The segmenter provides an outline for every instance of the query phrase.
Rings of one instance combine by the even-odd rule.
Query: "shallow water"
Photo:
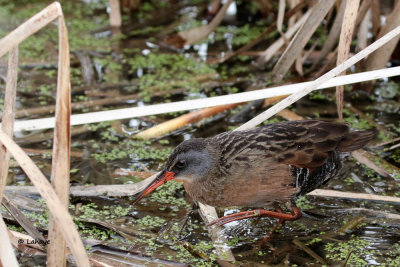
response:
[[[161,7],[154,1],[144,2],[142,9],[124,17],[123,38],[111,38],[106,27],[108,22],[104,2],[89,4],[76,1],[61,1],[69,28],[71,51],[84,51],[90,58],[94,75],[90,84],[85,84],[79,59],[75,54],[71,57],[72,97],[74,103],[85,103],[72,112],[79,113],[219,95],[266,87],[269,83],[263,70],[255,69],[252,63],[254,57],[242,56],[219,66],[203,63],[204,47],[198,45],[179,51],[174,51],[160,44],[160,40],[171,32],[164,32],[165,26],[181,20],[190,11],[187,25],[197,24],[206,17],[204,2],[197,5],[184,1]],[[224,231],[239,266],[287,265],[292,266],[323,265],[343,265],[347,256],[349,266],[383,265],[400,266],[400,220],[384,218],[385,213],[399,214],[400,204],[306,196],[297,202],[306,215],[298,221],[285,223],[273,236],[269,243],[261,249],[254,245],[268,233],[275,223],[274,219],[245,220],[224,225]],[[215,266],[216,254],[207,229],[198,212],[197,207],[185,192],[181,184],[170,182],[135,206],[131,206],[131,198],[71,198],[71,212],[79,220],[78,227],[82,236],[94,254],[118,258],[125,264],[140,263],[152,266],[158,264],[157,259],[168,261],[159,263],[172,266],[178,262],[198,266]],[[74,134],[78,127],[73,127],[72,150],[77,153],[71,159],[71,184],[113,184],[138,182],[138,178],[116,174],[116,169],[140,171],[159,171],[173,148],[182,141],[195,137],[208,137],[234,128],[262,111],[257,110],[238,118],[233,116],[241,111],[239,107],[152,141],[144,142],[133,139],[132,135],[151,126],[175,117],[177,113],[96,124]],[[21,66],[17,105],[18,110],[51,105],[55,102],[56,50],[45,48],[56,44],[55,27],[51,26],[49,30],[37,34],[33,40],[21,47]],[[396,78],[378,84],[373,95],[347,91],[345,99],[386,129],[379,137],[394,138],[400,135],[399,100]],[[400,177],[385,178],[350,158],[346,158],[341,174],[326,185],[324,189],[395,196],[400,196]],[[242,3],[237,18],[224,23],[206,43],[209,57],[240,47],[239,39],[245,43],[258,34],[269,21],[261,19],[260,13]],[[314,93],[292,106],[291,110],[308,119],[315,118],[326,120],[336,120],[336,109],[332,90]],[[40,150],[30,155],[48,178],[51,171],[51,155],[42,150],[52,148],[51,131],[39,133],[17,133],[17,140],[21,147]],[[36,1],[26,7],[26,1],[1,2],[0,12],[14,19],[0,29],[2,35],[45,5],[46,1]],[[400,167],[400,148],[384,151],[388,146],[370,148],[371,152]],[[355,128],[364,129],[374,127],[352,111],[345,109],[345,120]],[[89,106],[87,101],[137,93],[130,101],[118,101],[101,106]],[[9,177],[12,184],[30,185],[23,172],[17,167],[12,167]],[[215,73],[219,75],[217,79],[193,83],[193,77]],[[31,258],[43,264],[44,258],[39,256],[19,255],[20,261],[27,265]],[[24,119],[50,116],[48,111],[37,115],[20,115]],[[47,218],[38,218],[28,213],[45,230]],[[322,262],[301,247],[301,243],[322,258]],[[152,19],[158,8],[164,9],[158,21]],[[253,50],[260,51],[271,41],[267,39]],[[256,27],[245,28],[244,24],[259,21]],[[4,94],[5,83],[0,81],[0,95]],[[195,249],[186,249],[183,242],[189,242]],[[233,211],[220,209],[219,216]],[[284,120],[276,115],[269,122]],[[203,251],[207,257],[202,258],[200,254],[192,251]],[[127,252],[138,256],[129,258]]]

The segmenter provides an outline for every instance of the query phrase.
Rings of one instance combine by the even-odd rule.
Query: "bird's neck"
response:
[[[220,180],[221,175],[217,169],[213,169],[202,179],[198,179],[190,181],[184,181],[184,186],[187,193],[196,201],[213,206],[219,206],[220,197],[222,196],[221,193],[225,186],[225,182]]]

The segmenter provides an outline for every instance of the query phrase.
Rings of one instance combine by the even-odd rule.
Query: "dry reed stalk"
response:
[[[320,23],[327,13],[331,8],[335,2],[334,0],[325,0],[323,1],[319,1],[312,9],[311,13],[308,18],[306,22],[305,22],[292,40],[287,48],[276,64],[272,71],[271,76],[273,81],[277,82],[281,81],[296,59],[300,54],[305,46]]]
[[[6,224],[4,222],[2,217],[0,217],[0,258],[1,260],[0,265],[3,266],[17,267],[19,265],[15,256],[14,251],[12,247],[11,242]]]
[[[285,12],[286,4],[285,0],[279,0],[279,6],[277,20],[276,25],[277,29],[282,36],[284,38],[285,38],[284,34],[282,30],[282,28],[284,17]]]
[[[188,124],[192,124],[201,120],[215,115],[222,112],[236,107],[243,103],[234,103],[236,104],[231,104],[219,106],[212,107],[203,109],[183,115],[173,119],[157,125],[138,133],[135,137],[147,140],[159,137],[168,133],[176,130],[183,127]]]
[[[340,64],[347,59],[349,55],[352,38],[357,16],[357,12],[359,5],[359,0],[352,0],[350,1],[346,1],[346,5],[344,13],[343,21],[339,41],[337,61],[336,65]],[[339,85],[336,89],[336,98],[339,121],[343,121],[343,107],[344,87]],[[345,71],[339,74],[340,75],[345,75]]]
[[[334,22],[328,35],[328,37],[323,46],[317,59],[313,64],[308,72],[313,72],[319,64],[323,61],[336,45],[341,29],[346,3],[347,0],[343,0],[340,4]],[[372,0],[364,0],[362,3],[358,12],[360,16],[357,16],[356,24],[355,28],[359,28],[358,27],[370,7]]]
[[[118,96],[99,99],[71,103],[71,109],[74,110],[86,108],[99,106],[120,103],[129,100],[133,100],[138,98],[141,94],[132,94],[128,95],[118,95]],[[17,110],[14,117],[18,118],[28,116],[37,115],[52,114],[55,110],[56,107],[52,105],[48,106],[44,106],[25,109]]]
[[[179,48],[183,47],[185,45],[190,45],[202,40],[208,36],[222,21],[228,8],[233,1],[234,0],[228,0],[219,11],[217,14],[209,24],[198,27],[184,31],[178,33],[167,38],[166,42]]]
[[[221,0],[215,0],[211,2],[208,6],[208,15],[215,16],[215,14],[217,14],[219,8],[221,3]]]
[[[400,36],[398,36],[383,46],[370,56],[368,58],[365,64],[366,70],[371,70],[380,68],[386,66],[389,61],[392,54],[398,43]],[[382,27],[377,38],[379,38],[400,25],[400,1],[396,1],[395,5],[391,13],[387,16],[386,20],[386,24]]]
[[[301,249],[323,265],[327,265],[327,263],[315,252],[311,249],[305,244],[299,240],[297,239],[293,239],[292,242]]]
[[[266,29],[254,39],[249,42],[233,52],[229,53],[222,58],[216,58],[207,60],[207,64],[210,64],[223,63],[231,58],[236,56],[240,54],[243,54],[248,50],[263,40],[268,34],[272,33],[275,29],[275,24],[273,24]]]
[[[174,102],[138,107],[127,108],[73,115],[71,117],[71,125],[79,125],[107,121],[111,121],[152,115],[161,114],[172,112],[190,110],[228,104],[238,103],[297,93],[307,87],[311,86],[314,82],[305,82],[303,83],[293,84],[270,88],[265,88],[257,90],[221,96],[199,99]],[[379,70],[354,74],[333,78],[318,86],[314,89],[323,89],[333,87],[342,84],[350,84],[400,75],[400,67],[393,67]],[[39,119],[20,121],[15,122],[14,131],[27,131],[53,128],[55,124],[54,118],[43,118]]]
[[[365,18],[365,17],[370,10],[372,2],[372,0],[363,0],[358,10],[358,14],[356,20],[355,27],[353,28],[358,29],[361,25],[362,23]],[[357,32],[354,32],[354,34],[355,36]]]
[[[3,195],[2,203],[3,205],[11,215],[25,231],[36,239],[44,242],[45,240],[43,236],[37,229],[27,216],[22,213],[13,202],[9,199],[7,195]]]
[[[240,54],[245,55],[246,51],[250,49],[259,43],[269,34],[275,31],[276,26],[276,22],[267,28],[257,37],[249,42],[238,49],[231,53],[227,53],[223,58],[212,59],[207,61],[208,64],[222,63]],[[284,18],[285,20],[293,18],[299,11],[308,4],[304,0],[298,3],[285,14]],[[270,48],[277,51],[286,41],[284,38],[290,38],[299,27],[303,24],[301,22],[300,25],[296,25],[295,28],[291,27],[290,28],[282,39],[283,43],[281,44],[275,44],[275,48]],[[257,63],[261,65],[265,63],[262,58],[261,55],[255,54],[260,57]],[[304,20],[302,17],[301,21],[304,22]],[[273,51],[269,51],[268,55]],[[276,50],[277,45],[278,49]],[[290,37],[286,37],[289,36],[290,34]],[[252,55],[253,53],[249,54]],[[255,52],[258,53],[260,52]]]
[[[150,183],[155,179],[158,173],[156,173],[148,178],[144,180],[134,184],[126,184],[108,185],[86,186],[70,186],[70,195],[73,197],[85,197],[105,196],[114,197],[131,196],[136,194],[140,192]],[[6,186],[6,192],[22,194],[29,194],[36,195],[40,192],[33,186]]]
[[[286,119],[287,120],[291,121],[300,120],[304,120],[304,118],[303,117],[288,109],[285,109],[277,113],[280,116]]]
[[[22,240],[20,239],[32,241],[36,240],[32,237],[32,236],[15,231],[11,230],[8,231],[9,235],[9,236],[14,247],[19,248],[18,240]],[[44,252],[44,251],[43,247],[39,244],[35,244],[34,242],[28,242],[31,244],[23,244],[26,245],[37,250]]]
[[[372,148],[380,147],[383,146],[396,142],[400,141],[400,137],[399,137],[386,141],[384,141],[374,145]]]
[[[338,50],[336,46],[335,50],[329,53],[328,54],[325,59],[326,59],[324,63],[319,69],[317,72],[312,73],[312,77],[315,79],[321,76],[329,70],[335,67],[336,65],[337,50]],[[310,73],[314,71],[314,69],[310,69],[308,72]]]
[[[388,128],[384,125],[382,125],[378,123],[372,118],[368,116],[368,115],[354,107],[351,103],[346,103],[348,102],[344,101],[345,106],[354,114],[355,114],[360,118],[364,119],[365,120],[370,124],[377,128],[378,130],[383,132],[386,136],[390,136],[390,132]]]
[[[16,45],[10,49],[9,54],[6,89],[5,90],[4,109],[2,119],[2,129],[8,136],[12,137],[13,135],[14,116],[18,70],[18,46]],[[18,264],[12,248],[8,234],[8,230],[2,218],[0,220],[0,265],[7,266],[18,266]],[[9,151],[4,146],[0,146],[0,201],[2,200],[5,186],[7,181],[10,155]]]
[[[221,227],[216,225],[208,226],[208,229],[211,235],[211,238],[215,244],[215,248],[220,259],[231,262],[235,261],[235,257],[229,247],[226,243],[227,241],[225,236]],[[209,224],[214,221],[218,219],[218,216],[215,208],[199,202],[199,207],[201,215],[206,224]]]
[[[112,175],[112,177],[127,176],[133,176],[136,178],[142,179],[146,179],[155,174],[155,172],[147,171],[135,171],[128,169],[115,169]]]
[[[0,56],[3,56],[8,50],[13,54],[12,49],[25,39],[56,19],[58,19],[59,41],[59,68],[57,86],[56,129],[55,129],[52,176],[53,184],[55,184],[56,190],[60,195],[57,195],[45,177],[18,145],[14,142],[6,132],[0,129],[0,140],[10,154],[12,154],[46,201],[51,213],[51,218],[58,229],[54,236],[54,230],[50,230],[50,236],[51,242],[48,254],[47,264],[51,266],[61,266],[65,265],[65,244],[64,237],[72,251],[78,266],[89,266],[89,261],[81,240],[68,211],[69,158],[70,130],[69,118],[70,114],[70,94],[69,71],[69,53],[67,31],[61,7],[59,3],[55,2],[39,12],[6,36],[0,40]],[[67,183],[67,189],[63,188]]]
[[[136,93],[138,94],[120,95],[99,99],[84,101],[77,102],[71,103],[71,109],[74,110],[105,105],[116,104],[126,101],[131,100],[135,100],[141,98],[141,93]],[[30,108],[15,111],[15,118],[20,118],[20,117],[36,115],[50,114],[55,111],[55,105],[48,105],[50,106],[45,106]],[[163,91],[157,91],[151,94],[151,96],[162,96],[168,94],[183,93],[186,89],[179,88],[175,89]],[[190,79],[190,81],[203,81],[205,76],[202,75],[194,79]],[[173,85],[179,84],[184,82],[183,81],[179,81],[174,83],[169,83]],[[154,87],[146,88],[152,90],[157,86],[152,86]]]
[[[59,3],[55,2],[36,14],[7,35],[0,40],[0,58],[4,55],[9,51],[16,45],[20,43],[24,40],[38,31],[52,21],[59,17],[61,13],[61,7]]]
[[[400,34],[400,26],[385,35],[381,38],[370,45],[366,48],[333,69],[317,79],[313,81],[311,85],[307,88],[304,88],[303,90],[293,94],[281,101],[272,107],[246,123],[236,129],[239,130],[243,130],[247,129],[252,128],[264,121],[295,102],[309,93],[319,86],[323,84],[356,63],[370,54]]]
[[[283,95],[281,96],[273,97],[265,99],[263,104],[263,108],[268,107],[266,106],[272,105],[287,97],[288,96],[290,95]]]
[[[389,177],[400,176],[400,168],[397,167],[391,164],[382,158],[374,155],[366,151],[362,150],[357,150],[352,152],[352,156],[356,159],[361,163],[363,163],[381,175],[385,177]]]
[[[33,154],[42,155],[48,153],[48,154],[52,154],[53,150],[49,149],[37,149],[25,148],[21,148],[23,149],[25,153],[29,154]],[[81,158],[83,157],[83,151],[70,151],[70,157],[74,157]]]
[[[68,37],[68,33],[62,13],[58,19],[59,45],[59,58],[57,84],[56,103],[56,108],[55,112],[56,124],[54,131],[52,163],[51,182],[54,189],[64,207],[68,210],[69,202],[69,191],[70,159],[70,124],[71,106],[70,69],[70,61]],[[53,216],[50,216],[49,225],[49,238],[51,242],[48,248],[47,255],[47,260],[51,266],[60,266],[65,265],[66,245],[63,235],[64,229],[60,228]]]
[[[371,21],[371,12],[372,11],[368,10],[365,15],[362,21],[361,21],[358,33],[358,39],[356,51],[359,51],[367,47],[368,41],[368,37],[369,29],[368,29],[370,21]]]
[[[2,123],[1,128],[7,135],[11,137],[13,136],[14,116],[16,97],[17,80],[18,72],[18,46],[14,46],[10,51],[9,54],[7,76],[7,80],[5,92],[4,107],[2,118]],[[9,163],[10,156],[8,151],[2,146],[0,146],[0,201],[2,200],[4,188],[7,182]]]
[[[400,215],[398,214],[390,213],[382,211],[373,210],[364,208],[351,208],[349,209],[344,209],[343,211],[348,213],[353,214],[353,212],[360,212],[368,214],[374,217],[383,217],[389,219],[396,220],[400,220]]]
[[[302,0],[289,0],[289,5],[291,9],[292,9],[299,4],[303,2]],[[291,17],[288,22],[288,26],[289,28],[293,26],[298,17],[296,14],[295,16]]]
[[[317,189],[307,194],[312,196],[329,197],[342,198],[351,199],[355,199],[368,200],[385,202],[400,203],[400,198],[398,197],[385,196],[370,194],[364,193],[342,192],[333,190]]]
[[[303,69],[303,59],[304,57],[302,55],[304,51],[302,51],[296,59],[294,64],[296,72],[298,73],[300,77],[303,77],[304,76]]]
[[[309,9],[295,24],[286,31],[282,37],[277,40],[271,45],[259,56],[257,60],[257,64],[262,65],[269,61],[283,46],[285,43],[285,39],[283,38],[290,39],[303,24],[308,18],[311,12]]]
[[[109,0],[110,13],[109,14],[110,26],[113,28],[120,28],[121,26],[121,16],[120,5],[119,0]]]
[[[372,0],[371,6],[372,20],[372,34],[373,36],[377,36],[379,31],[381,28],[381,17],[380,4],[380,0]]]
[[[396,149],[400,147],[400,143],[396,144],[384,150],[385,151],[390,151]]]
[[[40,194],[45,200],[51,214],[54,218],[57,225],[60,229],[63,229],[62,233],[70,248],[79,267],[80,266],[89,266],[89,263],[87,255],[81,240],[70,215],[67,208],[65,208],[60,199],[55,192],[48,180],[34,163],[12,139],[1,130],[0,131],[0,142],[7,148],[10,153],[16,160],[35,186]]]

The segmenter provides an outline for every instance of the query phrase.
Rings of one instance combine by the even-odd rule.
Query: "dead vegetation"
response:
[[[289,6],[283,1],[260,1],[259,6],[261,14],[273,17],[269,25],[254,38],[242,45],[221,53],[209,53],[204,62],[215,65],[217,69],[225,64],[230,64],[243,55],[252,55],[252,67],[254,71],[266,70],[263,77],[276,85],[285,80],[291,85],[267,89],[253,85],[238,93],[229,93],[219,96],[209,96],[199,99],[132,107],[128,103],[142,98],[142,91],[148,91],[151,98],[185,93],[188,82],[198,82],[202,89],[222,87],[226,84],[243,82],[244,78],[238,78],[233,81],[212,73],[201,74],[139,89],[137,93],[121,94],[98,86],[96,91],[89,89],[95,79],[91,63],[82,64],[86,57],[77,54],[78,62],[92,71],[82,73],[86,85],[75,91],[91,91],[91,95],[107,97],[71,102],[70,53],[66,23],[60,4],[55,2],[38,13],[0,40],[0,56],[8,55],[7,80],[5,88],[0,135],[0,198],[16,223],[25,229],[29,236],[8,229],[4,221],[0,219],[1,252],[0,259],[3,266],[18,266],[12,246],[25,254],[28,249],[47,254],[47,265],[52,266],[63,266],[68,255],[72,255],[77,266],[101,266],[114,265],[119,260],[118,253],[113,254],[115,258],[107,259],[96,253],[87,254],[83,244],[93,248],[98,244],[88,240],[82,241],[71,216],[68,211],[70,197],[112,197],[131,196],[143,189],[156,175],[134,184],[120,185],[70,186],[71,124],[73,134],[84,134],[90,131],[90,127],[77,125],[134,118],[196,109],[200,110],[165,120],[156,121],[156,125],[131,135],[146,140],[155,140],[187,126],[238,107],[249,101],[260,100],[261,108],[270,107],[234,130],[240,130],[252,128],[276,115],[289,120],[302,118],[287,108],[319,88],[336,87],[337,118],[343,119],[345,85],[363,81],[358,87],[370,93],[376,80],[399,75],[399,67],[385,68],[391,61],[400,37],[399,0],[385,15],[385,24],[381,26],[379,17],[383,11],[378,0],[346,1],[289,1]],[[58,24],[58,53],[56,95],[56,104],[15,110],[19,60],[18,51],[19,44],[54,21]],[[173,33],[169,30],[158,34],[157,45],[170,51],[184,52],[184,48],[206,40],[226,18],[226,12],[234,1],[230,0],[224,2],[215,0],[209,3],[210,23]],[[51,185],[43,173],[13,139],[13,132],[55,128],[52,136],[35,134],[24,139],[18,139],[21,144],[36,143],[52,139]],[[23,199],[12,194],[22,195],[39,193],[45,201],[50,213],[49,229],[46,239],[18,209],[14,202]],[[400,174],[399,168],[370,152],[356,151],[352,155],[359,162],[365,164],[381,176],[398,181]],[[228,266],[238,260],[232,252],[220,226],[208,227],[217,253],[216,262],[222,266]],[[400,200],[394,196],[327,190],[316,190],[309,195],[321,197],[369,200],[399,204]],[[119,9],[142,8],[145,4],[138,1],[124,1],[120,8],[120,1],[110,0],[110,26],[115,36],[124,30]],[[10,156],[16,160],[34,186],[6,186],[8,177]],[[137,233],[96,220],[86,220],[86,223],[96,224],[115,231],[123,237],[130,238]],[[209,224],[218,217],[214,208],[199,203],[199,209],[205,223]],[[293,243],[321,264],[327,262],[296,238]],[[19,239],[51,240],[49,247],[17,244]],[[375,147],[393,144],[386,151],[399,150],[398,138],[392,137],[391,141],[383,142]],[[370,123],[386,136],[393,135],[388,128],[369,118]],[[129,260],[140,263],[157,261],[136,251],[139,256]],[[326,41],[322,43],[314,36],[320,27],[327,33]],[[97,108],[99,111],[71,115],[71,109],[76,110]],[[137,86],[136,82],[112,84],[110,88]],[[378,214],[392,220],[398,220],[398,214],[382,212]],[[349,108],[351,112],[368,121],[368,116],[354,108]],[[292,73],[299,75],[304,83],[288,79]],[[54,117],[34,119],[29,117],[55,113]],[[109,110],[103,109],[123,102],[124,106]],[[361,208],[357,212],[369,214],[378,212]],[[177,262],[164,260],[158,263],[176,266]],[[41,150],[24,149],[28,153],[45,153]],[[84,151],[75,151],[74,156],[84,158]],[[116,125],[116,132],[123,133],[123,127]],[[154,171],[145,170],[142,174],[147,177]],[[25,121],[13,121],[19,117],[26,117]],[[335,78],[346,74],[351,67],[351,72],[357,73]],[[272,4],[278,4],[277,11]]]

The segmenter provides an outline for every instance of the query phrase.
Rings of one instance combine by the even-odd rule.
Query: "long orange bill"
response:
[[[133,202],[133,204],[135,204],[144,197],[151,193],[153,191],[158,187],[167,182],[168,181],[173,179],[175,174],[174,172],[169,172],[164,170],[158,175],[156,179],[152,182],[137,196]]]

